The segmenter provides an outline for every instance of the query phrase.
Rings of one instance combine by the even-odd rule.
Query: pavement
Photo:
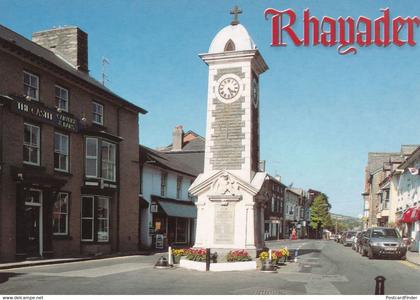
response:
[[[0,270],[19,268],[30,267],[35,266],[50,265],[67,263],[76,262],[80,262],[94,260],[112,258],[130,256],[141,255],[145,255],[147,256],[157,254],[164,254],[163,252],[149,251],[135,251],[131,252],[127,252],[104,255],[92,256],[78,257],[57,258],[49,259],[44,258],[34,259],[30,259],[22,261],[16,261],[12,262],[0,263]]]
[[[415,252],[407,251],[406,258],[407,256],[407,261],[408,261],[415,264],[420,266],[420,254],[419,252]]]

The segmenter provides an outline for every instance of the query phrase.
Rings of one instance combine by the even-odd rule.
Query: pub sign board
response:
[[[79,124],[78,120],[68,113],[60,112],[54,109],[46,107],[37,103],[26,101],[28,100],[19,100],[15,99],[11,104],[11,110],[14,112],[24,116],[41,122],[50,124],[61,129],[74,132],[79,132]]]

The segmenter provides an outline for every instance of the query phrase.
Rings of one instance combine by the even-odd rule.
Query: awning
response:
[[[413,222],[412,219],[412,215],[414,210],[415,212],[415,208],[414,207],[410,207],[412,208],[409,208],[404,212],[400,221],[404,223],[409,223]]]
[[[420,219],[420,209],[419,207],[417,208],[416,209],[414,217],[414,221],[419,221]]]
[[[197,209],[195,205],[188,205],[171,202],[167,201],[161,201],[163,200],[159,201],[158,202],[159,206],[161,207],[168,216],[176,217],[189,218],[196,218],[197,216]]]

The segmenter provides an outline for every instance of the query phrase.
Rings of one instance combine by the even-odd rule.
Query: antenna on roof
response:
[[[110,63],[108,59],[106,57],[102,57],[102,83],[105,87],[105,82],[109,82],[108,75],[107,77],[106,70],[106,65],[108,65]]]

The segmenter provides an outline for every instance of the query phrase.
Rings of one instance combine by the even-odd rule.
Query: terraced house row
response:
[[[364,227],[388,226],[395,227],[401,232],[403,236],[417,240],[413,245],[418,245],[420,238],[420,145],[402,145],[399,152],[372,152],[368,154],[368,162],[365,171],[365,188],[362,194],[364,202]]]

